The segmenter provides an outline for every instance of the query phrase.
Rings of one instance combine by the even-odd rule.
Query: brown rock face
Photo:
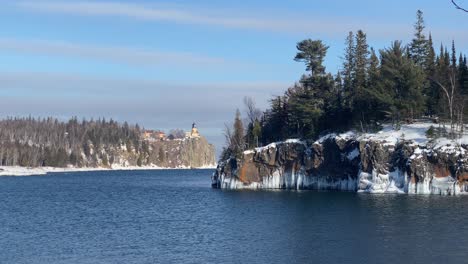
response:
[[[196,138],[187,138],[183,140],[171,140],[154,142],[150,146],[150,155],[144,159],[144,164],[154,164],[161,167],[175,168],[178,167],[193,167],[195,168],[208,166],[212,166],[216,163],[214,146],[208,143],[204,137],[198,137]]]
[[[462,192],[468,192],[468,162],[467,156],[468,150],[462,146],[455,146],[451,151],[441,148],[419,146],[413,142],[403,140],[395,144],[375,140],[343,139],[339,137],[329,137],[320,142],[310,143],[295,141],[289,141],[274,144],[245,153],[241,160],[230,159],[226,162],[221,162],[215,174],[219,186],[225,188],[262,188],[285,189],[324,189],[386,193],[391,192],[449,194],[456,194]]]

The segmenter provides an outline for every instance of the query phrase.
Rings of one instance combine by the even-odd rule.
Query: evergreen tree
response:
[[[455,44],[454,40],[452,40],[452,47],[451,62],[451,66],[453,70],[454,68],[454,71],[457,67],[457,60]]]
[[[466,57],[461,54],[460,54],[459,58],[458,69],[458,80],[461,93],[464,96],[468,96],[468,67]]]
[[[460,90],[459,101],[459,105],[460,109],[459,110],[460,118],[459,122],[463,123],[468,115],[468,67],[466,59],[461,53],[459,57],[458,68],[458,86]],[[463,133],[463,125],[461,125],[462,131]]]
[[[324,73],[325,69],[323,65],[323,61],[325,57],[327,51],[329,47],[323,44],[321,40],[315,40],[307,39],[302,41],[297,44],[297,49],[298,51],[295,57],[295,60],[304,62],[306,65],[306,70],[311,72],[311,76],[319,75]]]
[[[366,116],[368,116],[370,122],[368,124],[374,127],[378,121],[385,118],[385,113],[390,107],[392,100],[392,98],[387,91],[382,89],[381,81],[380,62],[374,49],[371,47],[371,53],[369,61],[367,88],[365,90],[367,110]]]
[[[436,84],[430,81],[426,81],[424,91],[423,93],[426,98],[427,111],[426,109],[427,114],[431,116],[436,114],[438,111],[439,93],[440,95],[439,89]],[[427,56],[425,60],[426,65],[425,66],[425,75],[428,80],[434,77],[436,72],[436,61],[439,61],[436,57],[435,51],[433,45],[432,36],[430,33],[427,45],[428,47],[428,52]]]
[[[434,44],[432,40],[432,36],[429,32],[429,39],[427,42],[427,56],[425,61],[426,63],[425,68],[427,77],[428,76],[432,76],[430,75],[434,74],[435,66],[436,55],[434,49]]]
[[[355,34],[351,31],[347,36],[342,68],[334,77],[326,72],[323,63],[328,48],[319,40],[306,39],[297,44],[296,61],[304,62],[308,73],[302,76],[298,83],[288,89],[284,95],[273,98],[269,107],[261,117],[261,121],[250,119],[245,139],[250,147],[257,145],[254,140],[259,133],[263,144],[294,137],[313,138],[328,130],[333,131],[346,130],[357,125],[364,130],[375,128],[390,118],[398,125],[404,120],[408,121],[426,114],[433,115],[444,115],[452,120],[459,117],[461,109],[465,106],[468,92],[468,70],[466,59],[462,54],[456,61],[456,49],[453,41],[451,53],[442,44],[438,55],[434,50],[432,34],[427,39],[424,33],[425,25],[422,11],[418,10],[414,35],[409,45],[402,45],[401,41],[396,41],[388,48],[380,51],[380,61],[374,49],[369,48],[365,34],[361,29]],[[454,92],[447,92],[451,84]],[[447,98],[452,98],[451,103],[447,103]]]
[[[287,95],[288,114],[291,122],[295,126],[289,128],[289,131],[294,130],[299,137],[313,138],[319,132],[321,128],[320,124],[322,120],[322,115],[331,105],[331,94],[334,89],[334,82],[333,77],[329,74],[325,74],[325,68],[323,65],[323,59],[325,58],[328,47],[323,44],[320,40],[312,41],[317,48],[309,50],[313,53],[306,57],[317,58],[321,59],[314,61],[317,70],[313,72],[310,76],[303,76],[300,81],[293,89],[289,89]],[[297,58],[302,56],[303,51],[298,46],[298,51]],[[306,65],[311,64],[306,62]]]
[[[343,87],[344,103],[345,107],[351,109],[353,104],[352,97],[353,86],[354,80],[353,78],[355,70],[355,53],[354,36],[353,32],[349,32],[349,33],[346,39],[346,48],[344,58],[342,74],[343,76]]]
[[[450,78],[451,72],[450,57],[448,51],[442,44],[440,48],[440,53],[437,58],[436,67],[434,75],[430,78],[436,91],[434,93],[437,95],[432,98],[432,100],[437,101],[437,106],[436,113],[441,117],[448,119],[450,118],[450,112],[448,104],[447,105],[448,100],[447,95],[441,87],[449,87],[451,84]]]
[[[311,87],[307,87],[303,86],[296,86],[294,93],[291,93],[288,102],[290,108],[292,119],[291,121],[296,125],[297,136],[302,137],[314,137],[316,130],[315,124],[316,125],[322,113],[322,108],[324,104],[323,100],[316,95],[317,90]]]
[[[367,73],[366,72],[368,63],[369,49],[367,42],[366,35],[362,30],[359,30],[356,35],[355,59],[354,83],[354,87],[356,96],[359,96],[361,92],[366,86]]]
[[[421,68],[408,58],[404,48],[402,47],[401,42],[397,41],[392,43],[391,48],[381,51],[381,55],[382,59],[381,64],[382,84],[385,90],[393,95],[393,100],[390,111],[393,121],[400,122],[402,118],[407,118],[411,119],[424,111],[424,102],[422,94],[422,87],[424,76]]]
[[[412,58],[415,63],[423,69],[426,65],[426,59],[428,55],[428,44],[425,36],[423,32],[425,28],[425,24],[422,11],[418,9],[417,14],[417,21],[414,26],[415,32],[410,46],[408,55]]]
[[[245,149],[244,132],[244,128],[239,109],[237,109],[233,127],[233,133],[231,143],[232,141],[231,149],[233,153],[236,157],[240,158],[244,149]]]
[[[270,100],[270,109],[265,112],[263,122],[261,139],[263,144],[267,144],[271,142],[282,140],[286,138],[290,135],[294,135],[294,132],[289,133],[289,130],[293,131],[295,129],[290,129],[290,122],[288,114],[288,108],[287,101],[283,96],[278,96]]]
[[[355,60],[355,68],[353,82],[353,90],[352,94],[354,103],[353,108],[354,116],[354,120],[359,120],[361,124],[367,123],[367,119],[366,115],[367,113],[368,105],[366,101],[366,95],[365,91],[367,88],[367,72],[369,60],[369,49],[366,38],[366,34],[361,30],[359,30],[356,35]]]

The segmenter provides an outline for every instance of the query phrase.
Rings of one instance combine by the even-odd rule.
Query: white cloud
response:
[[[307,33],[322,34],[328,36],[337,34],[341,37],[344,32],[361,28],[375,35],[397,35],[402,33],[411,31],[411,28],[406,25],[399,25],[394,22],[387,25],[378,24],[373,21],[360,21],[350,18],[323,17],[316,14],[304,19],[299,17],[285,14],[255,15],[233,15],[227,12],[219,10],[197,10],[178,7],[176,8],[163,8],[152,6],[114,2],[66,1],[42,1],[18,1],[16,5],[21,8],[29,10],[56,13],[89,16],[116,16],[148,21],[164,21],[182,24],[197,25],[203,25],[248,30],[266,31],[288,33]]]
[[[65,56],[69,56],[108,61],[117,63],[141,66],[170,65],[198,66],[202,65],[210,67],[228,66],[224,59],[179,52],[163,52],[151,50],[136,49],[124,47],[108,46],[103,46],[80,44],[65,42],[61,41],[31,40],[7,38],[0,38],[0,49],[5,50],[18,52],[44,55]],[[235,65],[235,63],[230,63],[229,65]]]
[[[303,14],[288,14],[287,11],[279,13],[269,13],[262,10],[247,11],[241,10],[231,11],[211,9],[198,9],[191,6],[178,6],[172,5],[172,7],[151,5],[133,4],[109,1],[103,2],[77,0],[79,1],[22,0],[14,2],[14,5],[25,10],[63,14],[69,14],[83,16],[120,17],[146,21],[159,21],[190,25],[201,25],[246,30],[262,31],[289,34],[312,34],[320,38],[333,38],[344,39],[347,32],[362,29],[368,34],[370,39],[379,39],[389,41],[396,39],[410,39],[413,29],[406,19],[403,23],[393,19],[388,21],[362,17],[338,17],[328,14],[323,14],[310,10]],[[435,39],[445,40],[455,38],[458,44],[464,46],[468,45],[468,40],[463,28],[430,27]]]

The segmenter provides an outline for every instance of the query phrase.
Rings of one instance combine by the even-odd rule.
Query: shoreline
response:
[[[93,168],[89,167],[83,168],[67,167],[69,168],[47,167],[36,167],[38,168],[15,166],[0,166],[0,177],[5,176],[40,176],[47,175],[53,173],[62,173],[83,172],[106,171],[132,171],[155,170],[179,170],[202,169],[216,169],[215,165],[211,166],[207,166],[194,168],[187,167],[168,168],[153,166],[141,166],[143,167],[134,166],[124,167],[118,166],[111,168]]]

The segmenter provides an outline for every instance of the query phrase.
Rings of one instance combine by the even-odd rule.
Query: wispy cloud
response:
[[[218,67],[227,64],[224,59],[197,55],[189,53],[173,52],[163,52],[151,50],[136,49],[127,47],[105,46],[79,44],[60,41],[39,40],[4,38],[0,38],[0,49],[17,52],[43,55],[64,56],[68,56],[107,61],[115,63],[142,66],[169,65],[173,64],[178,65],[199,67],[199,65]]]
[[[391,40],[396,39],[409,39],[412,35],[412,26],[405,22],[379,20],[362,17],[337,17],[330,14],[321,14],[312,10],[302,14],[290,14],[286,11],[279,14],[260,11],[250,12],[239,10],[235,12],[229,12],[225,10],[207,9],[201,9],[190,6],[163,7],[152,5],[133,4],[109,1],[103,2],[79,1],[21,0],[16,1],[13,5],[22,9],[38,12],[43,12],[84,16],[115,17],[123,17],[145,21],[159,21],[190,25],[197,25],[255,31],[272,32],[286,34],[313,34],[318,37],[337,38],[342,39],[347,32],[362,29],[373,39]],[[434,37],[445,40],[457,37],[458,42],[468,43],[468,39],[463,29],[436,28],[431,28]]]
[[[402,31],[411,31],[406,25],[398,25],[394,22],[390,25],[377,25],[377,23],[368,21],[361,21],[350,18],[324,17],[317,14],[314,16],[302,19],[295,15],[281,14],[273,14],[267,15],[260,13],[260,15],[238,15],[219,10],[196,10],[189,8],[163,8],[152,6],[114,2],[66,1],[39,1],[18,1],[15,5],[21,8],[29,10],[56,13],[89,16],[115,16],[148,21],[161,21],[193,25],[203,25],[248,30],[278,32],[287,33],[316,33],[326,35],[334,35],[341,34],[350,30],[355,30],[361,28],[378,35],[394,35],[401,34]]]

